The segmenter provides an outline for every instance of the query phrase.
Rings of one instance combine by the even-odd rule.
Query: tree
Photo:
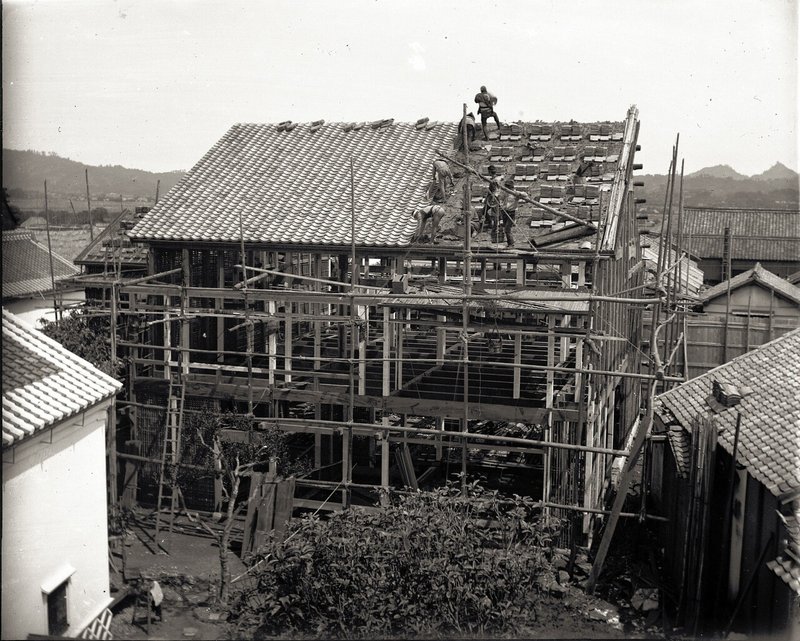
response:
[[[503,498],[475,483],[468,484],[468,496],[462,496],[459,482],[430,492],[411,492],[389,495],[388,505],[368,511],[355,507],[325,519],[314,516],[292,520],[285,539],[273,538],[255,554],[249,573],[254,580],[238,594],[229,614],[240,638],[271,638],[275,635],[321,638],[400,638],[513,634],[536,618],[537,607],[556,588],[552,558],[560,521],[544,521],[531,498]]]
[[[271,461],[279,476],[287,477],[296,474],[306,473],[310,468],[306,461],[294,458],[290,453],[287,434],[274,427],[258,433],[258,444],[235,442],[223,438],[223,430],[251,431],[252,419],[245,415],[230,413],[217,413],[207,409],[186,416],[183,431],[185,436],[181,450],[181,461],[188,459],[192,462],[192,467],[173,466],[170,475],[172,481],[181,491],[201,478],[220,477],[223,500],[226,504],[222,530],[213,529],[201,516],[187,512],[190,518],[212,536],[217,542],[219,551],[220,577],[217,596],[222,607],[227,606],[229,592],[228,559],[231,534],[237,517],[248,505],[248,499],[241,496],[240,489],[245,476],[255,470],[267,470]]]
[[[50,338],[60,343],[63,347],[87,361],[105,373],[118,378],[122,375],[122,369],[119,365],[115,366],[112,361],[110,341],[111,329],[111,315],[95,309],[81,308],[59,320],[49,321],[42,319],[41,331]]]

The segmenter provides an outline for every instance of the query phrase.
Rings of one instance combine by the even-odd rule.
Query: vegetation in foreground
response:
[[[238,593],[229,616],[241,638],[262,638],[276,634],[333,638],[377,638],[391,636],[434,636],[460,634],[511,634],[520,627],[535,624],[538,601],[552,581],[552,554],[559,523],[544,523],[534,513],[532,499],[517,497],[507,501],[473,483],[466,498],[455,485],[428,492],[417,492],[389,497],[389,505],[374,511],[354,508],[323,520],[312,516],[291,521],[285,540],[271,540],[251,559],[250,584]]]

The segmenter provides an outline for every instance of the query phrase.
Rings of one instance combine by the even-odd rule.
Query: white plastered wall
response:
[[[2,639],[24,638],[30,633],[44,634],[48,632],[46,591],[69,577],[67,592],[68,637],[77,634],[110,603],[109,590],[105,441],[109,400],[3,451],[2,554]]]

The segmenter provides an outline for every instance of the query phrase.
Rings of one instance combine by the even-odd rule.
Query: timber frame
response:
[[[330,490],[341,491],[338,506],[378,499],[379,491],[463,472],[501,478],[509,470],[516,474],[512,490],[535,497],[554,516],[569,518],[572,541],[590,538],[594,515],[601,513],[612,461],[621,455],[641,408],[641,356],[642,310],[654,300],[622,292],[640,292],[644,281],[632,181],[633,159],[638,133],[638,112],[632,107],[625,123],[623,146],[604,220],[599,221],[595,241],[580,249],[468,249],[424,244],[401,247],[311,246],[240,243],[214,244],[150,241],[147,277],[115,279],[110,298],[116,324],[115,347],[128,366],[128,387],[115,448],[126,469],[120,481],[123,500],[153,500],[141,476],[153,475],[165,423],[169,380],[179,371],[185,388],[187,413],[206,407],[232,410],[252,416],[252,432],[226,434],[232,440],[258,439],[260,428],[273,425],[304,438],[316,472],[297,482],[297,506],[318,507]],[[108,279],[86,277],[86,287],[109,288]]]

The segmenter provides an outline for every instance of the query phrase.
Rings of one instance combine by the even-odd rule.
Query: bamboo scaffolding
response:
[[[376,434],[390,433],[394,432],[410,434],[427,434],[433,436],[445,436],[457,439],[464,439],[483,440],[487,442],[506,443],[525,445],[532,447],[558,449],[588,452],[618,457],[626,457],[630,455],[627,451],[614,449],[555,442],[535,441],[518,437],[499,435],[481,434],[473,432],[443,430],[401,426],[387,426],[382,424],[333,421],[301,418],[263,418],[258,421],[262,426],[272,426],[289,431],[294,427],[307,429],[316,427],[328,430],[341,430],[347,428],[368,429]],[[431,446],[436,443],[431,440]]]

